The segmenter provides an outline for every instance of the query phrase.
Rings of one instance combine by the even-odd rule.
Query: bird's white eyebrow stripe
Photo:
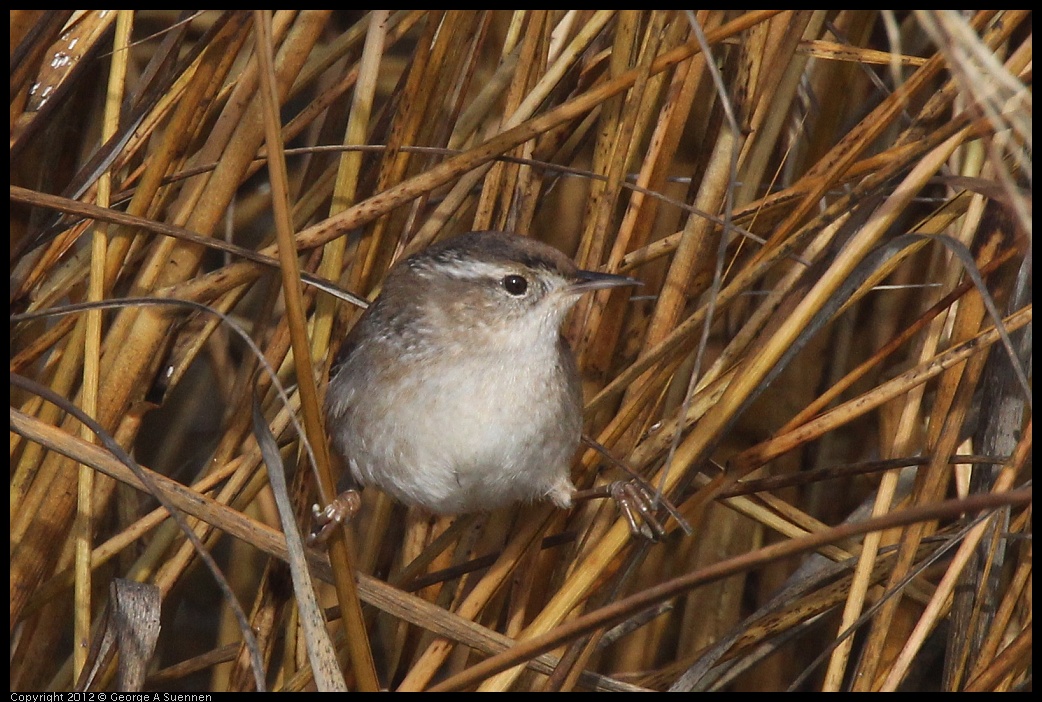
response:
[[[516,267],[476,260],[455,260],[450,262],[430,262],[427,266],[430,270],[435,271],[456,279],[481,279],[498,278],[516,272]]]

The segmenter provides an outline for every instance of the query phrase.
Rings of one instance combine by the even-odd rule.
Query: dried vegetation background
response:
[[[11,689],[347,689],[1008,690],[1031,688],[1031,13],[1022,11],[447,11],[301,12],[11,11]],[[642,289],[606,291],[580,302],[565,328],[586,376],[586,433],[666,494],[694,530],[690,536],[670,517],[662,543],[634,539],[612,503],[589,503],[566,513],[540,504],[449,522],[408,513],[371,489],[349,535],[310,555],[314,583],[290,575],[287,545],[250,415],[255,394],[289,470],[295,522],[306,532],[318,484],[332,484],[317,408],[332,353],[359,309],[299,279],[308,275],[371,298],[392,262],[440,238],[474,229],[508,229],[553,243],[586,267],[639,276]],[[584,449],[572,468],[580,486],[625,477],[594,450]],[[240,619],[182,530],[196,533],[241,604]],[[317,482],[291,416],[299,417],[319,465]],[[288,390],[288,405],[261,364],[259,352]],[[136,299],[104,310],[70,304]],[[69,407],[95,419],[104,443]]]

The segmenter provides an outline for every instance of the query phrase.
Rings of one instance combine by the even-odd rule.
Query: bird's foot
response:
[[[577,501],[598,498],[610,498],[615,502],[626,519],[632,534],[656,542],[664,539],[667,532],[656,513],[659,507],[669,504],[661,498],[657,499],[654,491],[642,480],[635,478],[630,480],[622,480],[586,490],[576,491],[572,498]],[[667,507],[670,514],[674,514],[675,508]]]
[[[342,492],[323,508],[316,504],[312,505],[313,529],[307,539],[308,546],[324,543],[328,540],[337,526],[346,523],[359,509],[361,505],[361,493],[353,488]]]

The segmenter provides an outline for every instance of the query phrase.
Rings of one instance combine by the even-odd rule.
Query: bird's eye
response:
[[[513,296],[520,296],[524,295],[528,288],[528,282],[523,276],[517,275],[508,275],[503,278],[501,283],[506,291]]]

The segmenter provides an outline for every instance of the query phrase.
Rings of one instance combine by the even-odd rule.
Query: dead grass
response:
[[[222,690],[335,688],[390,689],[1005,690],[1031,688],[1031,13],[1022,11],[911,12],[817,11],[431,11],[325,12],[11,11],[11,50],[11,642],[11,690],[136,689]],[[625,272],[645,281],[638,293],[613,290],[581,302],[565,328],[585,371],[588,434],[666,493],[695,528],[653,545],[635,541],[610,503],[562,512],[542,505],[435,523],[370,490],[349,539],[310,559],[327,616],[332,649],[301,620],[318,615],[295,596],[268,476],[249,419],[254,394],[293,474],[288,488],[303,530],[317,489],[300,437],[310,437],[324,495],[332,484],[318,409],[330,355],[358,310],[299,280],[312,275],[371,298],[392,262],[435,240],[472,229],[508,229],[553,243],[586,267]],[[211,551],[244,609],[241,622],[167,508]],[[594,450],[585,450],[573,467],[579,485],[621,477]],[[157,630],[157,650],[119,642],[119,677],[104,632]],[[106,444],[38,386],[83,409],[112,439]],[[112,584],[122,579],[151,584],[139,610]],[[137,300],[68,314],[71,303]],[[288,391],[288,404],[257,360],[260,353]]]

